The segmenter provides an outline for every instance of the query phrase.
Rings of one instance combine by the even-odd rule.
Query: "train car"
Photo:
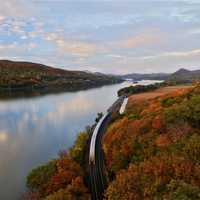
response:
[[[107,117],[108,117],[109,113],[107,112],[106,112],[97,124],[93,132],[92,137],[90,142],[90,146],[89,159],[89,163],[90,165],[93,164],[95,165],[95,155],[96,141],[99,130],[100,129],[102,124]]]
[[[89,162],[90,166],[91,164],[95,165],[95,154],[96,142],[98,134],[103,122],[104,122],[104,121],[108,116],[112,111],[113,113],[113,111],[117,104],[121,103],[121,106],[119,110],[119,113],[122,114],[125,112],[126,106],[128,102],[128,97],[122,97],[120,98],[119,98],[103,116],[97,124],[93,132],[90,143],[89,158]]]
[[[128,103],[128,97],[125,97],[122,104],[120,110],[119,108],[119,113],[120,115],[124,114],[126,107]]]
[[[120,97],[111,105],[107,111],[108,112],[112,113],[113,111],[118,109],[122,103],[124,98],[122,95],[121,97]]]

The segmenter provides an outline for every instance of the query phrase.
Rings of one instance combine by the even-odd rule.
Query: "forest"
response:
[[[43,91],[47,93],[56,92],[71,91],[91,88],[105,85],[110,84],[119,83],[123,81],[120,78],[103,74],[99,74],[90,72],[80,71],[73,71],[50,67],[42,64],[26,62],[20,62],[5,60],[0,60],[0,94],[6,94],[7,91],[11,92],[22,91],[28,92],[33,91]]]
[[[138,200],[145,199],[152,200],[157,199],[174,200],[193,200],[200,199],[200,133],[200,85],[187,89],[179,90],[170,94],[147,101],[134,101],[130,102],[125,115],[121,117],[111,124],[104,137],[104,146],[110,183],[105,195],[105,199],[112,200]]]

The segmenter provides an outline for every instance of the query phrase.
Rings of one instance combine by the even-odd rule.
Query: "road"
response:
[[[107,187],[107,184],[105,172],[104,157],[104,153],[102,147],[102,140],[103,134],[104,134],[109,123],[111,122],[112,118],[112,114],[116,109],[119,110],[118,106],[121,106],[123,99],[118,99],[108,110],[107,116],[106,117],[101,124],[98,130],[95,143],[95,154],[93,160],[92,158],[92,163],[90,160],[89,163],[89,168],[90,184],[90,188],[92,196],[92,200],[102,200],[104,192]],[[90,147],[91,148],[92,144]]]

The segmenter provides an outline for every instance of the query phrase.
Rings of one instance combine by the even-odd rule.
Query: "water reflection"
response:
[[[66,93],[26,99],[20,99],[5,101],[0,101],[0,199],[5,200],[14,200],[19,198],[21,194],[25,189],[25,182],[27,173],[36,166],[45,162],[50,159],[54,158],[59,150],[69,148],[73,143],[79,131],[83,130],[86,125],[92,124],[97,114],[95,113],[105,111],[110,106],[117,97],[116,95],[118,90],[123,87],[130,85],[130,83],[126,82],[121,84],[107,86],[100,88],[71,93]]]

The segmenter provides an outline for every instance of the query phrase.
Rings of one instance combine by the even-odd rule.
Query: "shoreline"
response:
[[[68,84],[65,88],[64,85],[60,85],[56,86],[56,85],[51,86],[39,87],[31,87],[5,88],[7,89],[0,87],[0,100],[3,99],[8,99],[25,98],[29,98],[33,97],[44,96],[50,94],[59,94],[67,92],[75,92],[88,90],[92,89],[99,88],[106,86],[118,84],[125,82],[122,80],[119,80],[115,81],[107,83],[99,83],[95,85],[83,84],[78,85],[69,87],[69,85]]]

